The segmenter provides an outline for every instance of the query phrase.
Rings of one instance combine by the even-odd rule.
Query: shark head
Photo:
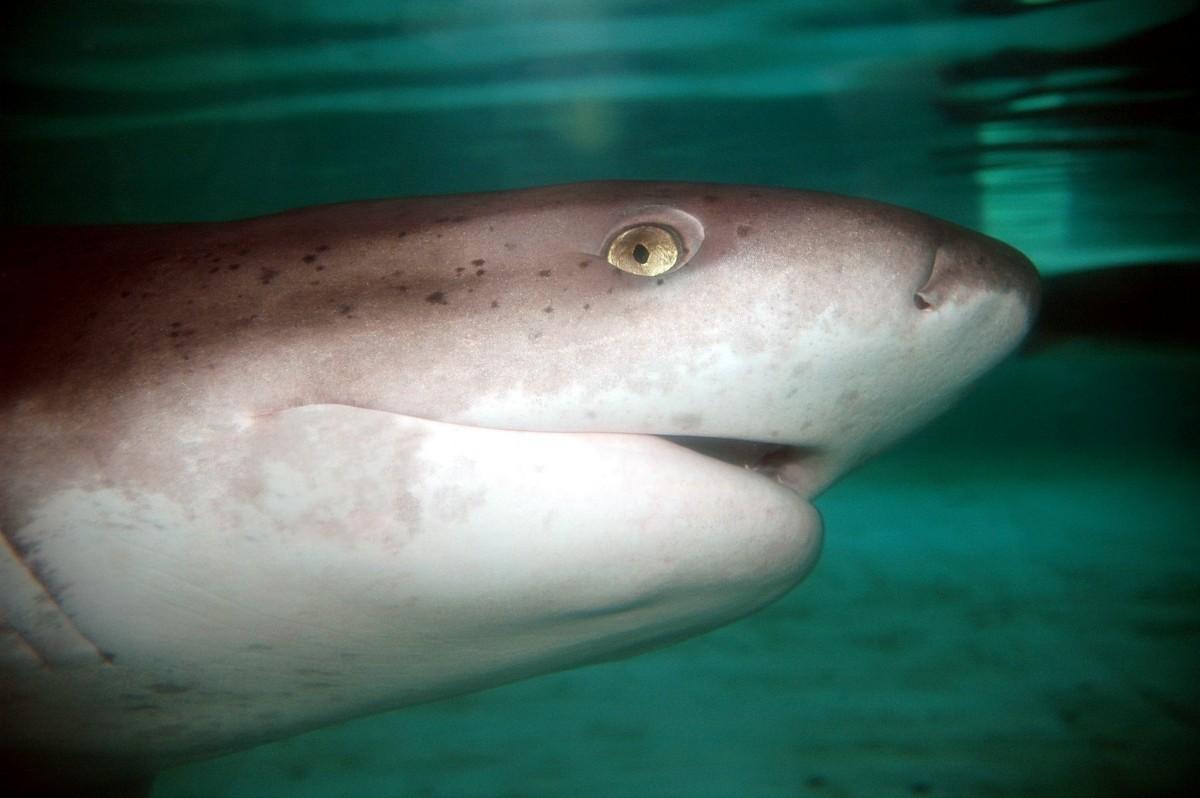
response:
[[[823,529],[810,500],[846,471],[940,412],[1023,338],[1037,301],[1037,275],[1025,257],[996,240],[913,212],[864,200],[777,189],[665,183],[596,183],[493,194],[345,204],[223,224],[30,233],[12,244],[4,279],[5,350],[0,391],[0,513],[7,655],[4,748],[21,752],[67,752],[90,764],[105,756],[117,764],[97,775],[136,772],[285,735],[334,721],[644,650],[725,624],[783,595],[814,566]]]
[[[402,232],[410,245],[428,252],[418,269],[399,274],[410,298],[403,309],[417,337],[394,341],[396,368],[387,366],[387,345],[355,360],[360,367],[338,378],[339,400],[454,423],[513,430],[658,434],[771,473],[810,497],[850,468],[946,408],[972,381],[1011,350],[1028,329],[1038,296],[1037,274],[1025,256],[1001,242],[949,223],[896,207],[826,194],[749,187],[618,182],[556,187],[465,199],[400,220],[387,205],[367,225]],[[386,315],[391,296],[367,298],[360,291],[354,304],[381,305],[365,312]],[[377,256],[379,273],[409,257],[388,252],[389,239]]]

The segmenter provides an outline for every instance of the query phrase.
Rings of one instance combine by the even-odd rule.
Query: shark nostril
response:
[[[945,303],[948,291],[958,278],[958,271],[953,261],[943,244],[938,244],[934,250],[928,264],[928,271],[923,282],[913,293],[913,302],[916,308],[923,312],[932,312]]]

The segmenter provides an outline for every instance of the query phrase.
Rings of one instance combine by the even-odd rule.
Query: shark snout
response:
[[[1029,259],[1016,249],[994,239],[959,228],[937,246],[932,257],[928,277],[914,293],[914,303],[918,309],[934,311],[950,303],[972,301],[987,295],[1009,294],[1032,315],[1036,310],[1040,297],[1040,283],[1037,271]]]

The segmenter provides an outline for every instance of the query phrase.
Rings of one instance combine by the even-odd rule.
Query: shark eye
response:
[[[614,218],[602,245],[592,252],[601,253],[612,266],[636,276],[655,277],[678,270],[695,258],[704,240],[704,227],[701,221],[686,211],[669,205],[647,204],[632,206]]]
[[[616,235],[609,244],[607,250],[607,261],[617,268],[635,275],[651,277],[660,275],[674,268],[680,262],[681,246],[677,233],[667,228],[657,225],[643,224],[627,228]]]

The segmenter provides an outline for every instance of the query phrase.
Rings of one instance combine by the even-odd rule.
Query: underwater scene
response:
[[[5,226],[220,222],[335,202],[504,190],[597,180],[688,181],[815,190],[892,203],[980,231],[1023,251],[1042,274],[1041,310],[1027,341],[932,423],[841,478],[813,501],[825,526],[820,556],[810,574],[777,601],[722,628],[659,649],[346,721],[163,770],[153,781],[153,797],[664,798],[1192,796],[1200,779],[1200,298],[1200,109],[1193,58],[1197,2],[1114,0],[695,0],[296,0],[60,0],[7,11],[3,33],[2,221]]]

